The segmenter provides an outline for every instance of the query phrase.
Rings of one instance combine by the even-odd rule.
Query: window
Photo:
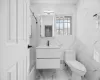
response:
[[[72,17],[70,16],[63,16],[61,17],[56,17],[56,34],[59,35],[72,35]]]

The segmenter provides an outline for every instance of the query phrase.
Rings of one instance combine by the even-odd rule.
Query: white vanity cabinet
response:
[[[36,69],[55,69],[60,68],[60,59],[61,53],[60,48],[38,48],[37,46],[36,53]]]

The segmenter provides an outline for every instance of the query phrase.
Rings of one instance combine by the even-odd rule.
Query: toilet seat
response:
[[[84,65],[77,61],[68,61],[65,63],[69,64],[75,68],[81,71],[87,72],[86,71],[86,69]]]

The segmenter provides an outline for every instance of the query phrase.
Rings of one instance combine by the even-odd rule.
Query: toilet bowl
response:
[[[70,68],[72,72],[72,80],[81,80],[81,77],[85,75],[86,71],[86,69],[84,65],[77,61],[76,60],[76,56],[74,51],[72,50],[66,50],[65,53],[64,57],[65,56],[64,58],[65,62]]]

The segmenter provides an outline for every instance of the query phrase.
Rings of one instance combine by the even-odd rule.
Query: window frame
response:
[[[72,27],[72,22],[73,16],[71,15],[56,15],[55,18],[55,30],[57,35],[64,35],[62,36],[67,35],[65,36],[69,35],[72,35],[72,30],[73,32]],[[60,27],[60,23],[64,23],[63,24],[63,34],[60,33],[60,29],[61,31]],[[67,23],[67,31],[65,35],[65,28],[64,24]],[[70,23],[70,32],[69,34],[68,27],[68,23]],[[63,18],[63,21],[61,22],[60,22],[61,18],[60,20],[61,16]],[[57,23],[59,24],[59,29],[57,29]],[[68,18],[70,18],[70,22],[68,22]],[[57,22],[57,17],[59,21]],[[56,31],[59,30],[59,33]],[[67,22],[64,21],[65,20],[67,20]],[[65,19],[65,17],[66,17],[66,18]]]

